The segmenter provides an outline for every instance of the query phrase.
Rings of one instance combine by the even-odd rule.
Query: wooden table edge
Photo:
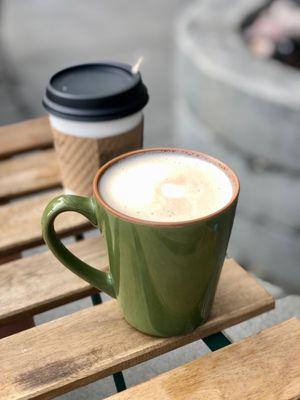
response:
[[[49,302],[35,303],[35,308],[27,307],[21,308],[16,312],[10,312],[6,314],[2,314],[0,322],[0,327],[9,324],[27,317],[33,317],[39,314],[70,303],[74,301],[80,300],[85,298],[91,296],[96,293],[99,293],[98,289],[95,288],[90,285],[83,289],[76,289],[73,291],[69,291],[67,295],[62,294]],[[38,309],[38,312],[35,311]]]
[[[118,364],[114,365],[114,361],[106,362],[105,371],[96,371],[91,374],[65,384],[62,386],[53,385],[53,387],[48,387],[47,394],[42,390],[35,393],[34,399],[44,398],[45,399],[51,399],[63,394],[84,386],[109,376],[115,373],[132,367],[186,345],[202,339],[210,335],[227,329],[239,323],[247,321],[248,319],[259,315],[274,308],[275,302],[273,297],[269,294],[269,302],[259,307],[255,310],[249,310],[245,312],[250,306],[244,307],[240,310],[240,315],[230,318],[219,325],[215,331],[210,331],[209,321],[200,327],[201,330],[205,326],[203,333],[199,336],[197,333],[197,329],[189,334],[182,336],[178,336],[169,338],[170,342],[168,348],[162,349],[159,342],[156,346],[151,346],[151,351],[147,352],[140,350],[132,358],[132,355],[125,356],[120,360]],[[27,400],[27,396],[19,398],[17,400]],[[252,307],[257,303],[252,303]],[[183,336],[186,340],[182,341]],[[218,318],[221,319],[222,315]]]
[[[0,265],[1,263],[1,258],[12,255],[19,252],[39,246],[45,244],[43,237],[39,237],[17,245],[13,245],[3,246],[0,251]],[[57,232],[60,238],[64,238],[70,236],[74,236],[88,231],[94,229],[94,228],[88,220],[82,223],[78,226],[69,228],[65,228]]]

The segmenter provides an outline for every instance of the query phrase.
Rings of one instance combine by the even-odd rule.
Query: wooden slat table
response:
[[[5,201],[26,194],[32,193],[46,189],[60,187],[61,183],[60,179],[60,175],[55,153],[53,149],[36,152],[26,156],[13,158],[1,161],[0,166],[1,185],[0,188],[0,201],[4,202]]]
[[[33,316],[44,311],[93,294],[96,290],[87,283],[62,266],[54,256],[48,251],[5,264],[0,267],[0,291],[1,295],[0,310],[0,325],[5,325],[28,315]],[[107,268],[108,263],[104,240],[101,238],[92,238],[74,243],[69,246],[70,250],[90,264],[103,270]]]
[[[142,384],[109,398],[109,400],[203,400],[239,400],[243,399],[256,400],[296,400],[300,398],[300,320],[293,319],[270,328],[255,336],[246,339],[241,342],[227,347],[212,354],[207,355],[202,358],[163,374],[148,382]]]
[[[0,159],[8,157],[31,150],[48,148],[53,146],[52,134],[51,133],[48,119],[46,116],[15,124],[0,127]]]
[[[191,333],[183,336],[168,338],[157,338],[142,334],[127,324],[123,318],[115,300],[87,309],[0,340],[0,363],[1,367],[0,382],[0,399],[50,398],[65,392],[139,363],[219,331],[270,309],[274,307],[274,300],[251,276],[232,260],[228,260],[224,266],[211,315],[208,322]]]
[[[113,373],[118,390],[125,387],[119,371],[198,339],[202,338],[211,349],[215,350],[230,343],[219,331],[274,307],[274,300],[254,279],[232,260],[226,260],[211,315],[207,323],[188,335],[165,339],[150,337],[131,328],[123,319],[115,300],[101,304],[0,340],[0,399],[18,399],[49,398]],[[21,251],[43,243],[40,224],[41,213],[49,200],[60,193],[61,189],[43,193],[41,192],[60,185],[58,169],[52,145],[51,135],[47,118],[41,118],[0,128],[0,201],[8,203],[0,206],[0,226],[5,228],[0,230],[0,264],[7,257],[16,257]],[[50,253],[46,252],[0,265],[0,329],[25,319],[27,323],[22,327],[29,327],[32,315],[90,294],[94,304],[102,300],[93,288],[60,265]],[[98,237],[71,244],[72,251],[100,269],[107,269],[107,257],[103,240]],[[91,228],[90,223],[78,214],[68,213],[58,217],[56,228],[61,236],[74,235]]]
[[[19,319],[24,315],[34,315],[65,303],[93,294],[95,290],[89,284],[72,273],[64,267],[47,250],[47,252],[22,259],[2,265],[0,272],[0,292],[2,293],[0,307],[0,325]],[[236,314],[245,318],[249,318],[273,307],[274,303],[272,297],[268,295],[252,277],[236,264],[234,260],[230,259],[225,262],[222,277],[223,287],[222,292],[218,291],[218,296],[222,295],[222,299],[217,298],[216,302],[223,301],[229,302],[229,297],[233,295],[231,308],[236,307]],[[103,238],[91,238],[73,244],[69,247],[72,251],[92,265],[103,270],[107,269],[108,262]],[[232,319],[232,324],[238,323]]]
[[[37,196],[4,205],[0,207],[0,225],[6,229],[1,229],[0,234],[0,257],[29,248],[43,243],[41,228],[41,217],[44,209],[47,204],[52,198],[61,194],[61,191],[51,191],[51,192]],[[92,228],[92,226],[87,219],[77,213],[69,212],[57,218],[56,231],[62,236],[74,235]]]
[[[0,158],[4,159],[0,162],[0,204],[13,198],[17,198],[25,194],[36,193],[36,196],[18,200],[18,202],[5,204],[0,207],[0,226],[6,226],[0,232],[0,263],[4,261],[11,255],[23,250],[43,243],[40,226],[40,220],[43,209],[50,199],[61,193],[61,190],[52,192],[48,194],[40,194],[42,190],[47,190],[61,185],[58,166],[53,149],[28,153],[28,151],[48,148],[53,146],[52,136],[47,116],[20,123],[0,128]],[[58,225],[60,236],[75,235],[91,228],[90,224],[82,217],[73,213],[65,216]],[[11,157],[17,154],[19,157]]]

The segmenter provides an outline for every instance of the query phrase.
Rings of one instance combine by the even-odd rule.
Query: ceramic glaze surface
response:
[[[126,319],[132,326],[146,333],[158,336],[168,336],[177,335],[191,331],[204,322],[207,318],[212,304],[221,270],[224,260],[235,212],[235,205],[221,215],[201,223],[180,227],[155,227],[147,225],[137,224],[122,220],[109,213],[97,204],[97,219],[102,221],[100,226],[106,240],[111,274],[116,296]]]
[[[122,217],[105,206],[97,192],[90,198],[71,195],[60,196],[49,203],[44,212],[42,222],[44,240],[52,252],[66,267],[95,287],[117,298],[125,319],[135,328],[148,334],[164,337],[183,334],[193,330],[206,320],[210,312],[230,236],[236,208],[239,190],[238,181],[235,177],[235,193],[230,203],[223,209],[212,215],[195,221],[176,224],[161,224]],[[105,237],[109,259],[110,272],[99,271],[79,259],[63,246],[54,229],[54,220],[61,213],[67,211],[77,211],[85,216],[96,225]],[[96,178],[93,187],[97,185]]]

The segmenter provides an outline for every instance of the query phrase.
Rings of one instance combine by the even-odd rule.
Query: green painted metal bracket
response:
[[[205,338],[202,339],[204,343],[208,346],[211,351],[215,351],[231,344],[231,342],[222,332],[218,332],[218,333],[210,335]]]

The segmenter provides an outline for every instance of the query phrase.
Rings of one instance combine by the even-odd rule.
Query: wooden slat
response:
[[[6,255],[2,257],[0,257],[0,264],[3,264],[8,263],[12,261],[18,260],[18,259],[22,258],[22,252],[14,252],[14,253]]]
[[[13,322],[6,325],[0,325],[0,339],[17,333],[33,327],[35,326],[34,319],[32,316],[29,316]]]
[[[229,260],[223,269],[210,319],[202,326],[190,334],[171,338],[157,338],[142,334],[125,322],[115,300],[110,301],[98,306],[92,307],[1,340],[0,345],[0,363],[1,367],[0,382],[0,399],[6,400],[46,398],[48,399],[108,375],[119,370],[124,369],[221,330],[270,309],[274,306],[273,298],[245,271],[232,260]]]
[[[220,400],[224,399],[237,400],[246,399],[251,400],[295,400],[300,399],[300,322],[296,319],[291,319],[285,322],[265,330],[261,333],[237,343],[185,365],[163,374],[147,382],[108,398],[112,400],[168,400],[172,399],[189,400]]]
[[[62,266],[58,260],[48,251],[35,255],[4,264],[0,268],[0,325],[10,323],[14,320],[24,317],[34,315],[52,308],[86,296],[92,294],[95,290],[87,283]],[[103,270],[107,268],[108,262],[105,243],[103,238],[99,236],[74,243],[69,246],[70,250],[90,264]],[[226,266],[233,261],[226,259],[225,264]]]
[[[14,320],[34,315],[52,308],[86,296],[96,291],[86,282],[78,277],[63,266],[59,262],[49,251],[5,264],[0,266],[0,326],[10,323]],[[73,243],[69,247],[71,251],[90,264],[103,270],[107,267],[108,263],[105,246],[103,238],[97,237]]]
[[[30,150],[44,148],[52,147],[52,136],[47,116],[42,117],[15,124],[0,127],[0,159],[23,152]]]
[[[54,150],[50,149],[51,150],[40,151],[20,157],[12,158],[0,162],[0,200],[3,199],[7,200],[18,196],[60,186],[60,174]]]
[[[9,254],[43,243],[41,228],[41,218],[44,208],[51,199],[61,193],[60,191],[53,191],[49,193],[14,202],[0,207],[0,258],[5,255]],[[61,215],[57,218],[56,229],[63,236],[78,233],[91,228],[91,224],[82,216],[77,213],[69,212]]]

